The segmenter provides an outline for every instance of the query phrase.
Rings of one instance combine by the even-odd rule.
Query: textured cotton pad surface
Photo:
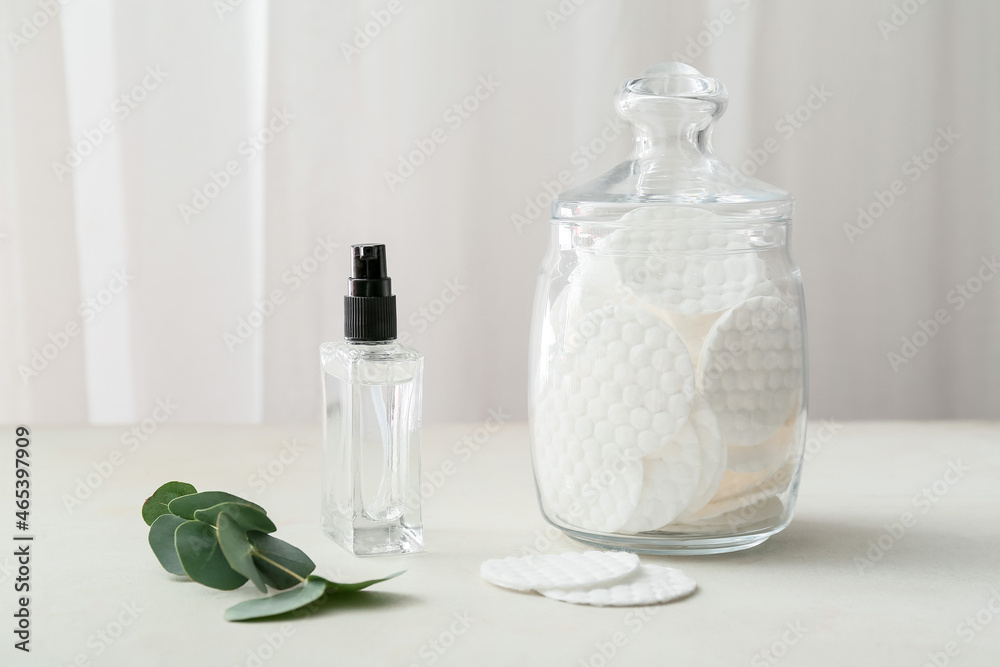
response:
[[[698,384],[717,418],[725,443],[731,446],[751,446],[772,436],[786,421],[799,400],[803,382],[802,334],[798,311],[777,298],[762,296],[748,299],[725,313],[713,326],[705,341],[698,368]]]
[[[638,569],[625,580],[614,585],[580,590],[551,589],[542,592],[543,596],[566,602],[599,606],[632,606],[658,604],[667,602],[690,595],[696,588],[696,582],[688,577],[679,569],[653,565],[640,565]]]
[[[633,292],[638,299],[669,311],[692,315],[723,311],[744,300],[763,277],[765,263],[752,252],[738,252],[746,248],[746,241],[739,234],[718,232],[707,228],[690,227],[680,230],[635,227],[618,230],[604,240],[604,245],[613,253],[620,280]]]
[[[687,424],[677,436],[660,450],[644,459],[643,488],[635,511],[630,519],[619,531],[625,533],[635,533],[654,530],[674,519],[688,506],[698,488],[702,464],[702,454],[699,442],[693,426]]]
[[[551,398],[542,403],[541,409],[550,417],[554,416],[563,424],[553,433],[544,422],[544,417],[536,417],[535,434],[535,467],[539,490],[546,508],[561,520],[573,525],[593,530],[612,532],[620,528],[633,514],[638,503],[642,488],[643,464],[641,459],[627,456],[612,442],[602,442],[593,437],[581,441],[572,433],[572,420],[555,409]]]
[[[696,367],[699,363],[699,358],[706,338],[711,329],[722,313],[715,313],[695,315],[687,315],[680,313],[673,313],[655,308],[652,312],[666,320],[676,331],[686,346]]]
[[[727,449],[724,444],[714,413],[703,398],[696,394],[689,420],[694,427],[702,454],[701,476],[696,490],[690,502],[678,518],[682,519],[698,510],[710,501],[716,493],[720,485],[727,466]]]
[[[567,280],[568,284],[561,292],[550,310],[549,317],[558,337],[562,337],[563,332],[579,321],[589,312],[608,306],[623,305],[632,302],[634,298],[619,281],[613,262],[609,257],[582,253],[579,257],[580,263],[573,270]]]
[[[590,312],[574,324],[558,357],[552,360],[548,386],[537,398],[533,426],[536,477],[546,509],[565,522],[587,529],[608,532],[618,531],[633,515],[642,490],[643,458],[664,448],[687,422],[694,395],[694,368],[682,341],[667,323],[635,306],[609,306]]]
[[[542,592],[550,589],[571,590],[609,584],[623,579],[639,567],[639,559],[635,554],[615,551],[589,551],[582,553],[548,554],[487,560],[481,566],[480,576],[495,585],[520,591],[536,590]]]

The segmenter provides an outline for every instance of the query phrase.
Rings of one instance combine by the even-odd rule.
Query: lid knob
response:
[[[714,121],[724,112],[728,101],[728,94],[724,85],[717,79],[703,76],[698,70],[684,63],[669,62],[655,65],[644,70],[638,78],[623,82],[617,96],[617,111],[632,124],[634,139],[633,157],[640,168],[638,187],[641,192],[660,191],[667,187],[677,187],[700,172],[713,171],[717,161],[712,152],[711,135]]]
[[[593,180],[565,192],[553,203],[553,217],[557,219],[588,219],[621,220],[623,215],[640,206],[651,207],[680,206],[710,210],[716,217],[731,219],[784,219],[792,212],[792,197],[785,191],[753,178],[753,172],[744,173],[721,160],[714,154],[711,138],[715,122],[726,110],[729,96],[724,85],[716,78],[705,76],[692,66],[676,61],[649,66],[637,77],[623,82],[615,96],[616,111],[633,126],[634,148],[628,159]]]

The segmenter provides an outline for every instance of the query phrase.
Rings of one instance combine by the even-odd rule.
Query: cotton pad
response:
[[[796,462],[788,462],[772,472],[751,487],[744,489],[739,493],[724,497],[715,498],[700,510],[684,520],[688,523],[695,523],[749,506],[761,504],[767,499],[778,495],[786,490],[790,484],[795,470]],[[730,475],[742,475],[748,478],[755,477],[759,479],[762,475],[758,473],[734,473],[728,470],[723,479],[724,485]]]
[[[748,298],[756,296],[768,296],[777,298],[781,298],[781,294],[777,286],[771,280],[762,280],[747,295]]]
[[[767,469],[748,473],[726,470],[711,502],[737,497],[757,487],[774,475],[781,465],[783,461],[776,461]]]
[[[665,447],[687,422],[694,393],[694,370],[684,345],[669,325],[637,307],[618,305],[592,311],[575,323],[560,355],[552,360],[548,386],[536,400],[539,406],[534,419],[535,456],[536,474],[543,500],[556,517],[577,527],[614,533],[631,518],[637,506],[643,486],[643,458]]]
[[[697,367],[700,361],[700,356],[706,337],[722,313],[715,313],[691,315],[676,312],[660,311],[663,317],[675,330],[681,338],[692,357],[693,364]]]
[[[676,522],[663,528],[664,532],[704,534],[708,532],[718,534],[728,533],[738,530],[744,530],[756,524],[771,523],[784,512],[784,506],[779,498],[772,496],[757,503],[745,506],[707,519],[697,520],[688,523]]]
[[[694,393],[694,368],[683,342],[668,324],[635,306],[615,306],[592,311],[578,324],[579,340],[567,342],[575,374],[580,377],[580,395],[587,399],[586,414],[597,425],[603,421],[614,427],[615,442],[624,449],[632,449],[644,455],[651,454],[667,443],[682,427],[689,413]]]
[[[772,469],[778,464],[784,461],[792,452],[795,445],[797,426],[797,410],[793,410],[792,416],[780,427],[776,433],[763,442],[750,446],[729,448],[726,468],[738,472],[758,472],[763,470]]]
[[[678,435],[655,453],[645,458],[643,462],[643,487],[636,509],[631,518],[618,532],[635,533],[654,530],[671,521],[690,503],[699,486],[702,463],[702,452],[694,427],[687,423]]]
[[[621,527],[633,514],[638,503],[642,488],[643,463],[639,458],[626,458],[621,450],[612,444],[602,444],[592,437],[579,442],[574,436],[548,432],[542,424],[535,428],[536,442],[536,473],[539,489],[546,508],[557,518],[569,524],[593,530],[612,532]]]
[[[738,251],[749,250],[745,237],[737,233],[720,231],[711,225],[714,216],[703,210],[672,207],[647,207],[631,211],[620,220],[633,226],[617,230],[602,241],[601,247],[614,254],[620,279],[639,299],[669,311],[691,315],[723,311],[741,302],[764,276],[764,263],[755,253]]]
[[[702,456],[701,474],[697,488],[690,502],[679,516],[680,520],[696,511],[709,502],[716,493],[727,467],[727,449],[723,443],[717,421],[714,414],[703,397],[696,393],[689,419],[697,435]]]
[[[589,551],[582,553],[548,554],[487,560],[481,566],[481,577],[498,586],[520,591],[560,589],[564,591],[608,585],[623,579],[639,567],[639,559],[635,554],[617,551]]]
[[[630,303],[641,307],[651,314],[669,324],[682,340],[692,359],[693,365],[697,368],[701,351],[706,337],[714,324],[722,314],[722,312],[703,314],[687,315],[676,312],[672,312],[637,299],[633,296]]]
[[[698,372],[698,385],[718,419],[724,441],[731,446],[749,446],[770,438],[785,422],[800,398],[803,383],[802,354],[802,338],[798,311],[775,297],[759,296],[744,301],[721,316],[707,336],[700,357]]]
[[[631,303],[635,299],[621,283],[611,258],[600,255],[582,253],[578,255],[579,263],[571,272],[567,280],[567,284],[558,297],[550,310],[549,318],[557,332],[563,332],[581,320],[586,313],[608,306]]]
[[[569,603],[599,606],[629,606],[646,605],[663,603],[690,595],[696,588],[696,582],[677,569],[655,565],[647,565],[643,564],[625,580],[615,584],[581,590],[552,589],[541,591],[544,596]]]

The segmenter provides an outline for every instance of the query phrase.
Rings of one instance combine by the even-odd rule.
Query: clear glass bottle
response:
[[[742,174],[713,155],[710,132],[727,105],[725,86],[681,62],[653,66],[620,87],[616,110],[633,125],[634,151],[628,159],[597,179],[564,193],[553,202],[549,246],[540,271],[532,323],[529,400],[533,464],[543,516],[573,538],[594,545],[660,554],[713,553],[753,547],[788,525],[794,509],[805,435],[807,378],[804,305],[799,271],[789,253],[792,199],[789,193]]]
[[[325,412],[323,424],[324,478],[321,514],[324,533],[356,556],[419,552],[424,548],[419,485],[423,354],[396,341],[395,301],[385,266],[384,245],[356,245],[352,247],[353,258],[349,292],[345,299],[345,341],[325,343],[320,348]]]

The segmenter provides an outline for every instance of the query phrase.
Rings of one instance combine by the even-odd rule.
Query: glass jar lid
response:
[[[648,220],[661,217],[748,221],[788,220],[794,201],[789,193],[759,180],[745,176],[732,166],[718,159],[712,151],[711,134],[716,120],[724,113],[728,100],[726,88],[718,79],[703,76],[697,69],[682,63],[672,62],[655,65],[644,70],[639,77],[622,83],[616,97],[616,112],[632,124],[634,147],[628,159],[595,179],[561,194],[552,204],[553,219],[565,220],[614,222],[635,209],[650,209],[637,216]],[[690,216],[680,212],[699,208],[701,215]]]

